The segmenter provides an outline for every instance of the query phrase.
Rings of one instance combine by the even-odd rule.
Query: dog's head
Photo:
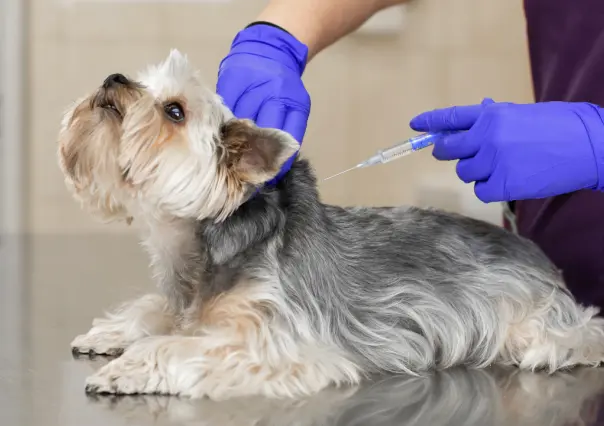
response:
[[[275,176],[284,162],[296,152],[300,145],[289,135],[279,130],[258,128],[251,121],[235,119],[218,95],[204,87],[197,73],[182,54],[173,50],[164,62],[145,71],[134,81],[118,73],[108,76],[99,88],[70,107],[64,117],[59,137],[59,162],[68,185],[85,207],[107,220],[128,219],[141,214],[200,219],[206,218],[223,219],[238,207],[261,185]]]

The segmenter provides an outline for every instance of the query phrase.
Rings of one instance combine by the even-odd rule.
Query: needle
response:
[[[413,152],[418,151],[432,145],[435,141],[453,133],[457,133],[459,131],[444,131],[446,132],[431,133],[427,133],[416,136],[383,150],[379,150],[375,155],[351,168],[324,179],[325,181],[341,175],[354,169],[367,167],[379,164],[384,164],[396,159],[406,156]]]
[[[357,165],[353,167],[338,173],[329,177],[324,179],[324,181],[325,181],[338,176],[345,173],[355,169],[359,166]]]

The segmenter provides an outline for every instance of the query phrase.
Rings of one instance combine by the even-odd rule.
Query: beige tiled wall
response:
[[[395,36],[352,35],[318,56],[308,67],[305,80],[313,101],[312,114],[303,153],[313,161],[319,177],[324,177],[350,166],[379,148],[411,135],[407,121],[418,111],[458,103],[476,103],[486,95],[499,100],[524,102],[532,100],[521,0],[415,0],[408,7],[407,25]],[[56,136],[61,113],[70,101],[96,86],[110,72],[132,73],[149,63],[163,59],[170,48],[175,47],[187,53],[213,87],[218,64],[237,30],[254,18],[265,2],[261,0],[234,0],[221,3],[185,2],[174,0],[135,3],[103,0],[29,0],[29,116],[28,221],[30,230],[40,233],[129,232],[125,227],[100,225],[80,210],[67,194],[56,164]],[[492,220],[498,220],[498,206],[484,206],[473,197],[472,188],[456,181],[453,164],[437,163],[427,151],[392,164],[352,173],[322,184],[321,189],[325,201],[342,204],[366,204],[429,203]]]

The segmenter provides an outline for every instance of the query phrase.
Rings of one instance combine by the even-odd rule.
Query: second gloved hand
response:
[[[255,24],[241,31],[233,41],[229,54],[222,60],[219,70],[217,85],[217,92],[236,117],[254,120],[259,127],[280,129],[290,133],[298,142],[302,143],[310,111],[310,98],[301,79],[306,64],[308,53],[307,47],[284,30],[265,24]],[[284,165],[278,175],[272,182],[274,183],[288,171],[295,158],[290,158]]]
[[[415,131],[468,130],[447,137],[435,144],[433,154],[438,160],[460,160],[457,165],[457,173],[460,179],[466,183],[475,182],[475,192],[478,198],[485,202],[546,198],[583,189],[604,189],[604,111],[595,105],[587,103],[552,102],[529,104],[496,103],[486,98],[480,105],[460,106],[426,112],[414,118],[410,124]]]

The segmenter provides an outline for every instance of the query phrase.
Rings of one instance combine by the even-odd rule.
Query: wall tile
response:
[[[493,0],[453,0],[449,1],[433,0],[410,1],[408,7],[407,26],[402,30],[400,35],[408,48],[450,53],[455,52],[463,52],[467,49],[479,49],[485,53],[505,52],[515,54],[523,53],[525,45],[525,23],[523,13],[522,0],[511,0],[507,1]]]
[[[37,0],[24,0],[28,5],[27,13],[28,21],[27,30],[29,34],[29,41],[46,40],[55,40],[63,37],[64,31],[63,20],[65,13],[65,9],[60,5],[59,1]]]
[[[354,91],[349,90],[354,84],[354,70],[355,62],[351,53],[354,45],[348,41],[335,45],[328,54],[319,54],[305,72],[304,81],[312,100],[311,114],[301,154],[311,161],[316,173],[322,198],[328,203],[345,204],[351,200],[348,195],[349,185],[346,179],[335,179],[323,182],[325,178],[349,167],[355,161],[353,136],[356,130],[350,119],[355,99]]]
[[[62,22],[65,39],[79,41],[104,41],[118,44],[156,41],[160,39],[163,20],[159,9],[151,4],[139,3],[122,3],[117,2],[109,4],[82,2],[63,9]]]
[[[202,42],[212,42],[218,45],[226,44],[227,49],[236,32],[255,19],[262,9],[267,1],[251,0],[240,0],[223,3],[184,3],[173,5],[166,3],[159,6],[162,10],[162,23],[160,28],[163,40],[168,40],[178,42],[187,42],[191,44]]]
[[[351,123],[359,123],[353,137],[351,151],[355,153],[356,159],[353,164],[365,159],[379,149],[384,148],[403,140],[415,134],[409,127],[408,122],[414,115],[439,103],[446,91],[446,77],[442,70],[447,60],[437,55],[409,53],[393,54],[399,50],[384,43],[359,41],[354,57],[361,58],[355,64],[351,90],[352,104]],[[442,166],[421,153],[389,164],[352,172],[346,178],[352,191],[348,194],[351,202],[363,204],[393,204],[410,202],[415,190],[413,184],[414,176],[421,171],[427,174],[427,170]]]
[[[478,103],[485,97],[490,97],[497,101],[520,102],[532,102],[532,90],[529,64],[525,58],[519,55],[486,55],[482,53],[474,53],[470,51],[464,54],[458,54],[451,58],[448,64],[448,97],[447,102],[458,104],[471,103]]]

